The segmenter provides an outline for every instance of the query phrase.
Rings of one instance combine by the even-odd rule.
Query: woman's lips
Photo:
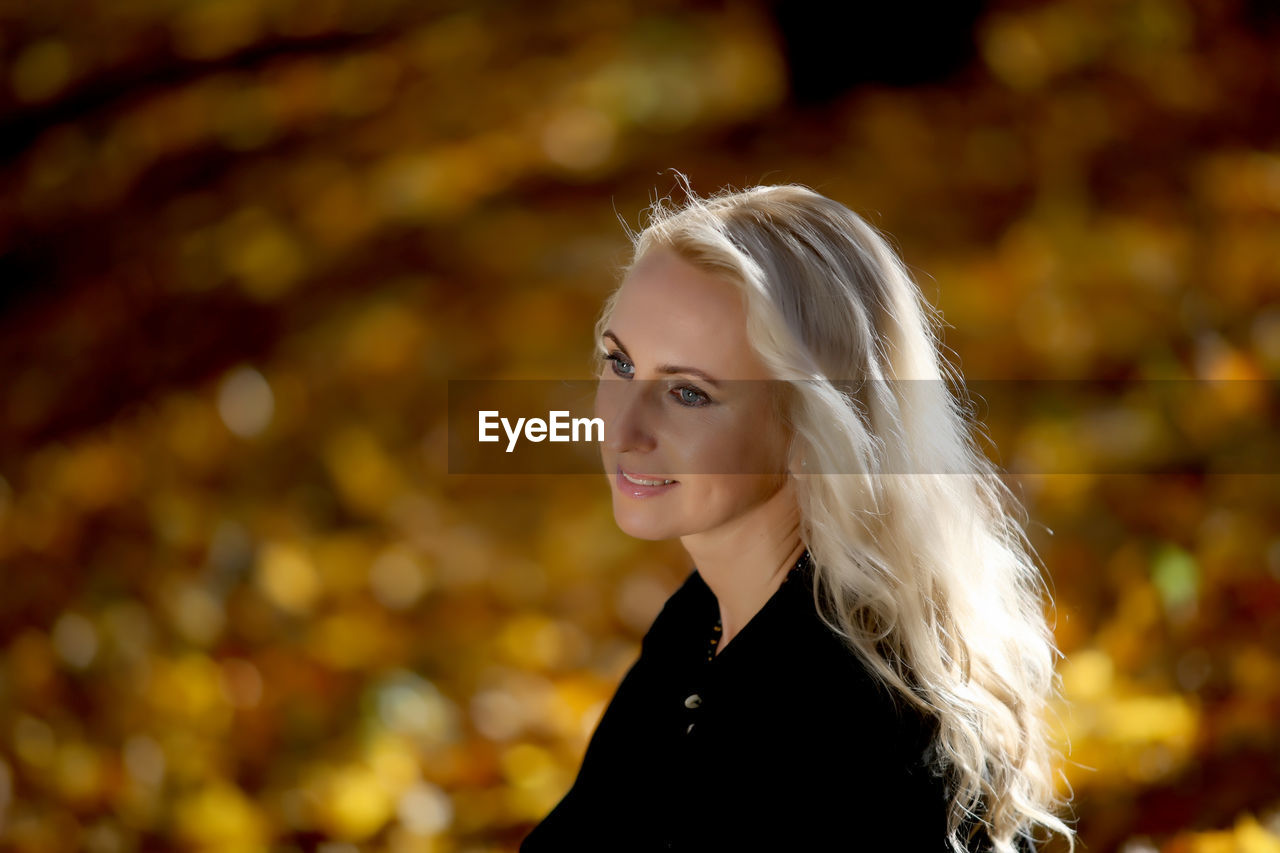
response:
[[[672,489],[679,484],[677,480],[659,485],[649,485],[630,481],[627,476],[642,480],[659,481],[671,478],[666,478],[647,476],[641,476],[629,471],[624,472],[619,465],[616,470],[615,481],[620,492],[638,498],[649,497],[662,494]]]

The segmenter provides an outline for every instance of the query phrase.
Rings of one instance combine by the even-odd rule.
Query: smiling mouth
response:
[[[650,478],[644,478],[633,476],[624,470],[619,469],[623,477],[628,481],[636,485],[655,486],[659,486],[673,483],[677,481],[672,479]]]

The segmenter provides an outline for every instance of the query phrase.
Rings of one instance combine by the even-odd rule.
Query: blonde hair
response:
[[[626,228],[634,249],[628,272],[651,248],[667,248],[689,263],[735,283],[742,290],[751,345],[786,390],[784,412],[792,438],[792,458],[803,458],[806,475],[794,476],[804,539],[816,564],[814,594],[820,615],[890,690],[937,722],[931,762],[948,780],[948,842],[959,852],[984,831],[995,853],[1013,853],[1019,838],[1033,839],[1041,828],[1061,833],[1074,851],[1074,832],[1059,816],[1053,780],[1055,754],[1045,716],[1059,683],[1053,667],[1057,651],[1041,605],[1047,596],[1031,545],[1015,517],[1020,504],[973,441],[962,392],[962,378],[943,359],[931,309],[886,237],[850,209],[800,184],[730,189],[700,199],[677,171],[688,200],[680,206],[662,198],[650,205],[648,223],[638,234]],[[618,290],[605,303],[595,330],[597,341],[610,322]]]

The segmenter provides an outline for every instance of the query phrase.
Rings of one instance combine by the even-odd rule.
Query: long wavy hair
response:
[[[784,390],[776,410],[790,428],[792,473],[801,515],[801,532],[815,563],[814,598],[820,615],[890,691],[937,722],[929,760],[948,783],[948,843],[958,852],[978,844],[997,853],[1014,853],[1021,839],[1033,840],[1045,830],[1061,833],[1074,851],[1074,832],[1060,816],[1054,784],[1056,751],[1045,717],[1060,684],[1053,667],[1058,653],[1043,609],[1049,594],[1017,515],[1026,513],[975,442],[962,377],[944,361],[935,324],[942,323],[883,234],[844,205],[799,184],[723,189],[702,199],[676,171],[688,200],[679,205],[666,198],[652,202],[642,231],[626,229],[634,250],[623,276],[652,248],[667,248],[692,265],[735,283],[743,293],[749,341]],[[606,300],[595,330],[598,342],[617,304],[617,290]]]

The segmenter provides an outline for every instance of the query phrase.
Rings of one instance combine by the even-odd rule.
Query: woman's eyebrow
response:
[[[657,367],[657,372],[664,374],[690,374],[698,377],[717,389],[721,387],[719,382],[697,368],[672,365],[661,365]],[[618,337],[610,330],[605,330],[602,335],[611,338],[621,351],[630,358],[628,350]]]

